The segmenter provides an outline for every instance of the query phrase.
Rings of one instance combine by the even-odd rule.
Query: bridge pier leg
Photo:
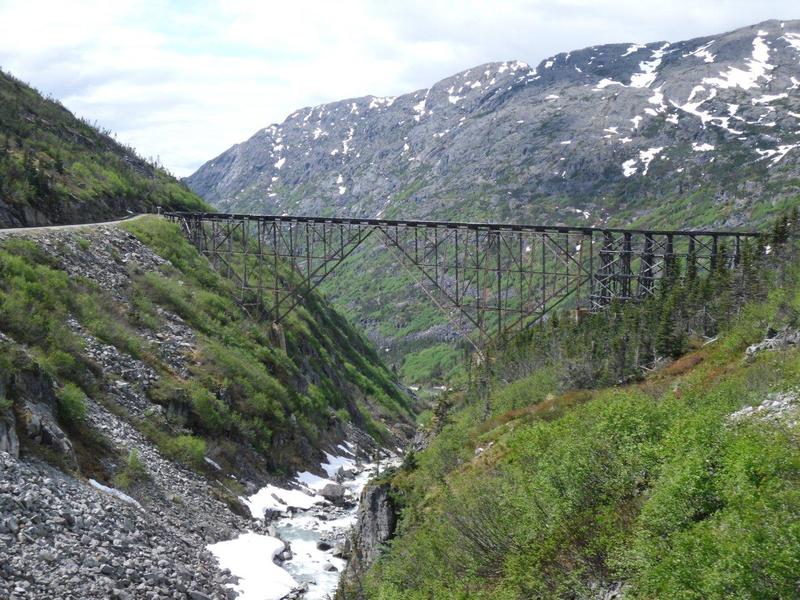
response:
[[[277,322],[272,322],[272,330],[275,343],[277,344],[285,354],[287,350],[286,343],[285,334],[283,326]]]

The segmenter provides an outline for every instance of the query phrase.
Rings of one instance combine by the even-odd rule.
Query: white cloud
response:
[[[609,42],[676,40],[715,33],[792,12],[790,2],[737,0],[707,3],[685,1],[644,6],[637,0],[517,0],[478,1],[408,0],[399,3],[358,0],[200,2],[173,4],[163,0],[145,0],[122,3],[91,1],[55,2],[0,0],[0,66],[61,100],[74,112],[118,132],[121,140],[137,147],[144,156],[159,156],[166,165],[180,175],[188,174],[204,161],[303,106],[369,94],[396,95],[424,87],[458,71],[492,60],[520,59],[533,64],[557,52]]]

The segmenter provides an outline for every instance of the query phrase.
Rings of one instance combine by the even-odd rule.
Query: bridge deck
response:
[[[424,227],[435,228],[482,230],[497,231],[521,231],[586,234],[607,232],[618,233],[688,236],[694,235],[699,236],[726,236],[757,237],[764,234],[762,232],[730,230],[676,230],[598,227],[541,225],[480,222],[439,221],[398,219],[381,219],[350,217],[324,217],[289,215],[276,215],[220,213],[174,212],[168,214],[180,217],[194,218],[206,221],[242,221],[281,222],[355,225]]]

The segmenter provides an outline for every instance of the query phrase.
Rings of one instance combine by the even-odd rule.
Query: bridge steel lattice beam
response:
[[[198,213],[166,213],[167,218],[179,223],[185,236],[216,268],[236,284],[242,305],[266,314],[278,323],[305,300],[340,264],[376,232],[386,248],[392,250],[403,267],[418,274],[418,286],[477,348],[468,331],[477,331],[484,342],[543,320],[549,312],[562,304],[593,312],[607,308],[612,302],[638,301],[654,293],[661,278],[677,275],[678,264],[686,264],[686,272],[711,272],[725,262],[731,266],[739,263],[743,239],[759,236],[753,232],[683,231],[373,219]]]

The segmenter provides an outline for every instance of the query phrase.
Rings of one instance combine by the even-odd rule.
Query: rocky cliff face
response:
[[[359,580],[380,555],[385,544],[394,536],[398,515],[394,501],[390,495],[391,484],[387,482],[366,485],[362,493],[358,511],[357,522],[352,535],[352,553],[340,584],[337,599],[342,600],[359,597]]]
[[[783,197],[796,194],[800,139],[800,21],[771,21],[727,33],[675,43],[619,44],[592,47],[553,56],[533,67],[518,61],[485,64],[440,81],[431,87],[394,98],[363,97],[297,110],[282,123],[271,125],[202,166],[186,180],[190,187],[222,210],[243,212],[404,217],[596,223],[647,219],[659,223],[738,226],[759,219]],[[675,201],[666,213],[663,199]]]

